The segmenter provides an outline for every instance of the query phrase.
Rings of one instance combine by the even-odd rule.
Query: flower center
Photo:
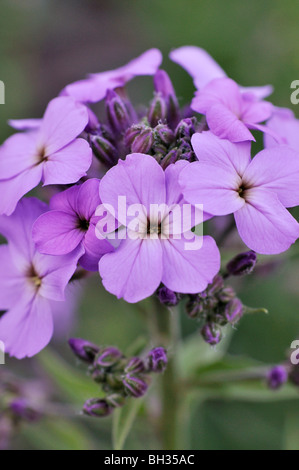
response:
[[[26,276],[30,282],[36,289],[37,290],[41,287],[42,283],[42,279],[37,273],[34,266],[32,265],[31,265],[27,272],[27,274]]]
[[[89,221],[85,219],[80,219],[79,217],[78,222],[78,228],[83,231],[85,232],[88,231],[90,224],[90,222]]]
[[[43,146],[41,147],[37,150],[37,160],[38,160],[37,164],[39,164],[46,160],[47,160],[46,148]]]
[[[147,225],[147,235],[158,234],[156,235],[161,235],[162,231],[162,226],[161,222],[157,223],[155,223],[151,222],[148,218]]]

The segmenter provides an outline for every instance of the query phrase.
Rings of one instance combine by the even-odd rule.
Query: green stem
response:
[[[163,346],[168,350],[168,362],[166,370],[161,377],[161,412],[159,428],[162,445],[164,450],[173,450],[177,449],[178,408],[179,402],[178,394],[179,390],[177,379],[176,352],[176,346],[178,339],[178,325],[179,319],[178,312],[166,308],[155,298],[155,318],[152,320],[155,321],[156,339],[160,343],[156,345]]]

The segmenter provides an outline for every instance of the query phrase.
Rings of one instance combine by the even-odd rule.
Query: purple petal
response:
[[[36,130],[41,126],[42,120],[43,119],[12,119],[8,121],[8,124],[13,128],[17,130]]]
[[[273,112],[273,106],[271,103],[264,101],[257,101],[253,102],[246,103],[248,104],[243,111],[242,116],[242,121],[247,124],[251,124],[258,123],[265,121],[270,118]]]
[[[154,75],[158,69],[162,61],[162,56],[160,51],[156,49],[150,49],[124,66],[117,69],[90,75],[90,78],[85,80],[81,80],[67,86],[62,92],[62,94],[71,96],[79,101],[86,102],[97,102],[101,100],[105,97],[108,90],[124,86],[125,84],[136,76],[143,75]]]
[[[10,179],[4,180],[0,180],[0,191],[1,195],[0,202],[0,214],[11,215],[14,211],[20,199],[28,192],[39,184],[41,180],[42,175],[43,167],[42,165],[38,165],[24,171],[17,176]]]
[[[89,271],[98,271],[98,267],[99,261],[104,254],[115,251],[113,247],[106,239],[99,240],[96,235],[95,228],[92,224],[84,237],[83,245],[85,250],[85,254],[80,258],[80,265],[85,269]]]
[[[49,156],[58,151],[73,141],[77,137],[79,136],[86,126],[89,119],[87,109],[85,106],[68,97],[59,97],[52,100],[47,107],[40,130],[40,136],[39,136],[41,144],[46,147],[46,155]]]
[[[51,210],[63,211],[73,215],[76,211],[76,207],[77,197],[79,190],[80,186],[76,185],[71,187],[54,195],[51,199],[49,205]]]
[[[177,292],[186,293],[197,293],[203,291],[219,271],[220,267],[220,254],[215,242],[211,237],[207,236],[201,238],[202,244],[200,249],[186,250],[185,247],[186,240],[183,238],[177,240],[171,239],[162,241],[163,257],[163,269],[162,282],[170,289]],[[194,239],[198,241],[201,239],[195,235]]]
[[[59,151],[51,155],[44,164],[43,173],[43,177],[44,185],[55,184],[68,184],[77,182],[82,177],[86,175],[86,173],[90,166],[92,161],[92,152],[87,141],[80,139],[76,139],[76,140]]]
[[[12,260],[11,254],[8,245],[0,245],[0,283],[1,287],[0,292],[0,310],[6,310],[10,308],[15,304],[16,300],[20,298],[25,288],[25,279],[15,266]]]
[[[185,69],[191,76],[193,78],[195,87],[199,89],[205,87],[212,79],[226,77],[226,74],[213,58],[204,50],[198,47],[192,46],[185,46],[180,48],[179,48],[172,51],[169,56],[171,60],[175,62]]]
[[[261,187],[250,190],[246,196],[246,203],[240,210],[235,213],[235,219],[240,236],[246,245],[251,249],[261,254],[277,254],[286,251],[296,240],[299,236],[299,224],[283,206],[274,193]]]
[[[255,140],[253,136],[246,126],[233,112],[226,108],[223,104],[220,103],[212,106],[207,110],[206,117],[207,122],[211,131],[221,139],[227,139],[232,142],[254,141]]]
[[[241,180],[239,176],[233,168],[216,166],[215,164],[211,164],[195,162],[190,164],[187,168],[183,170],[180,176],[180,183],[184,197],[188,201],[192,204],[202,204],[205,212],[216,215],[224,215],[232,213],[241,208],[245,202],[239,195],[237,190],[240,184]]]
[[[37,154],[36,147],[36,139],[37,135],[36,132],[24,133],[16,134],[8,138],[0,148],[0,176],[1,180],[9,179],[36,165],[38,161],[36,154]]]
[[[119,160],[118,164],[108,171],[101,181],[100,186],[100,197],[104,205],[108,204],[112,205],[115,211],[116,217],[122,224],[126,225],[127,221],[125,210],[118,211],[119,196],[126,196],[126,205],[125,209],[127,210],[128,206],[135,204],[141,204],[145,207],[146,215],[150,214],[150,204],[161,204],[165,203],[166,197],[164,172],[161,167],[153,157],[148,155],[135,153],[127,156],[125,161]]]
[[[33,298],[26,297],[22,299],[7,313],[0,319],[0,338],[5,344],[6,350],[10,355],[20,359],[27,357],[31,357],[43,349],[49,342],[52,336],[53,330],[53,323],[49,301],[37,295]]]
[[[38,251],[44,254],[55,255],[64,255],[74,250],[83,240],[85,233],[78,226],[78,217],[69,213],[58,211],[50,211],[40,216],[34,224],[32,233],[33,239],[36,244]]]
[[[299,153],[287,146],[278,146],[270,149],[266,149],[258,153],[254,158],[244,173],[244,180],[248,181],[255,186],[261,186],[275,192],[282,204],[286,207],[292,207],[299,204]]]
[[[224,167],[234,168],[239,175],[242,175],[249,164],[251,160],[251,151],[250,153],[251,146],[250,142],[239,143],[235,144],[217,137],[210,132],[205,132],[193,134],[191,142],[199,162],[212,163],[218,166]]]
[[[78,193],[76,203],[76,210],[80,217],[88,221],[94,216],[96,209],[101,202],[99,194],[100,181],[97,179],[90,179],[79,186]]]
[[[39,294],[48,299],[59,301],[63,301],[65,298],[64,292],[68,283],[75,271],[80,258],[84,253],[84,248],[80,246],[68,254],[61,256],[44,255],[37,252],[35,255],[33,262],[36,270],[42,278],[42,284],[39,290]]]
[[[275,108],[275,112],[271,118],[267,123],[267,127],[283,138],[284,143],[299,151],[299,120],[295,118],[294,113],[290,109],[284,108]],[[272,147],[278,145],[276,140],[274,140],[270,135],[265,135],[265,147]]]
[[[236,83],[232,79],[226,78],[216,79],[212,81],[202,90],[196,93],[196,95],[192,101],[191,108],[205,115],[212,105],[222,104],[229,110],[237,116],[240,116],[242,111],[242,96]]]
[[[160,284],[162,275],[162,250],[160,240],[156,239],[135,240],[127,239],[123,240],[119,248],[113,253],[109,253],[103,256],[99,263],[99,271],[102,278],[103,284],[107,291],[120,298],[124,298],[127,302],[134,303],[146,298],[153,294]]]
[[[265,86],[261,86],[241,87],[240,85],[240,89],[241,93],[250,93],[254,95],[258,99],[263,99],[267,97],[273,93],[273,86],[271,85],[263,85]]]

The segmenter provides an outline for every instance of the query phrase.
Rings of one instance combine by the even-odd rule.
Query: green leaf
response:
[[[53,352],[50,348],[46,348],[43,352],[39,354],[38,359],[41,364],[47,373],[64,394],[71,400],[82,405],[88,399],[94,397],[100,397],[104,394],[97,385],[93,382],[91,378],[86,377],[84,374],[79,372],[61,358],[58,354]]]
[[[131,398],[127,402],[125,406],[121,408],[115,409],[113,413],[113,446],[114,450],[123,450],[124,445],[127,438],[136,418],[139,411],[143,402],[142,398],[136,399]]]
[[[86,433],[86,429],[66,420],[55,417],[56,420],[48,418],[39,423],[25,427],[22,433],[27,441],[36,449],[45,450],[91,450],[90,439]]]

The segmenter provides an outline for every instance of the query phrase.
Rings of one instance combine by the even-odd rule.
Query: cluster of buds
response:
[[[225,286],[223,277],[220,275],[216,275],[212,283],[208,285],[205,291],[199,294],[188,296],[189,298],[186,304],[186,312],[190,318],[198,320],[202,323],[201,334],[204,340],[211,345],[215,345],[219,343],[222,337],[222,328],[229,323],[235,325],[243,315],[243,307],[242,302],[237,298],[233,289],[229,286]]]
[[[119,158],[124,158],[129,153],[144,153],[152,155],[161,165],[164,169],[170,164],[182,159],[189,161],[196,160],[191,144],[191,138],[194,133],[202,130],[202,124],[194,117],[186,117],[186,113],[180,110],[175,92],[169,77],[166,72],[161,70],[156,75],[154,81],[154,96],[147,109],[142,112],[135,110],[124,89],[120,88],[108,91],[105,100],[106,119],[100,123],[95,115],[90,111],[89,122],[85,130],[85,136],[89,142],[94,154],[106,167],[110,168],[116,164]]]
[[[156,373],[163,372],[167,365],[167,354],[165,349],[161,347],[155,348],[148,352],[145,358],[135,357],[127,358],[118,348],[112,347],[99,347],[85,340],[78,338],[73,338],[69,340],[69,345],[76,356],[83,361],[88,364],[88,371],[93,380],[97,383],[101,385],[102,391],[105,395],[104,398],[93,398],[87,401],[83,407],[83,412],[87,415],[95,417],[101,417],[108,416],[116,408],[125,405],[128,398],[139,398],[146,394],[150,381],[150,377],[151,373]]]

